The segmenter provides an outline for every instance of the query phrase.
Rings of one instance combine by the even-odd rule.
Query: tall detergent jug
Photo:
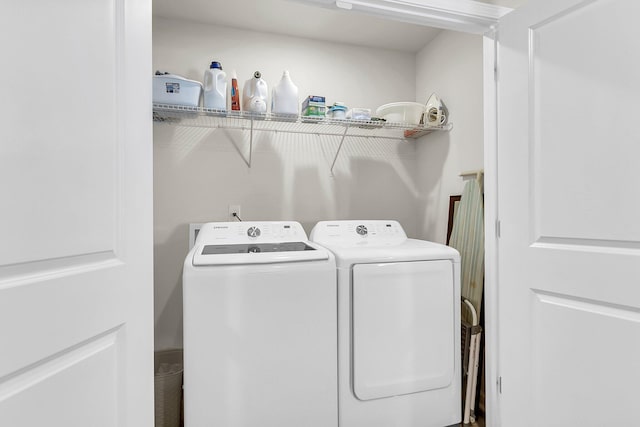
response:
[[[285,70],[280,82],[274,87],[272,95],[272,101],[271,112],[279,114],[296,115],[298,114],[299,101],[298,94],[298,88],[292,81],[289,74],[289,71]]]
[[[222,69],[220,62],[214,61],[211,64],[209,69],[205,71],[204,78],[204,107],[207,108],[221,110],[226,110],[227,106],[226,98],[227,90],[227,82],[226,73]]]
[[[247,111],[265,113],[267,110],[268,86],[266,82],[261,77],[260,71],[256,71],[251,79],[247,80],[245,83],[242,96],[243,100],[243,110]]]

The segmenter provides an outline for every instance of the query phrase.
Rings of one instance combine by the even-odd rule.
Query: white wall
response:
[[[421,238],[442,243],[446,242],[449,200],[450,195],[461,194],[464,184],[463,179],[458,176],[462,171],[483,169],[483,71],[482,36],[443,31],[417,54],[416,67],[416,85],[417,93],[416,102],[426,102],[431,93],[436,92],[448,107],[453,128],[450,132],[435,133],[421,139],[417,148],[417,170],[421,194],[418,208],[420,223],[418,234]]]
[[[240,152],[246,155],[249,134],[241,131],[215,130],[156,124],[154,128],[154,204],[156,349],[182,346],[182,263],[187,251],[189,222],[227,221],[229,204],[240,204],[244,220],[298,220],[309,231],[315,222],[324,219],[398,219],[411,235],[417,235],[422,225],[418,217],[421,190],[416,169],[416,147],[421,144],[362,138],[347,140],[331,178],[329,170],[339,138],[308,135],[256,133],[251,169],[246,166]],[[209,26],[183,21],[154,18],[153,47],[154,68],[202,81],[203,72],[212,60],[221,61],[225,71],[237,70],[240,86],[256,70],[260,70],[271,87],[279,81],[283,69],[288,69],[302,96],[325,95],[328,102],[343,101],[349,106],[372,108],[390,102],[416,99],[416,59],[414,54],[345,45]]]

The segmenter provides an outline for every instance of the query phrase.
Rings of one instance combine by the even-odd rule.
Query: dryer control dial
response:
[[[362,236],[366,236],[368,233],[367,227],[364,225],[358,225],[356,228],[356,233]]]
[[[247,235],[250,237],[259,237],[261,234],[261,232],[259,228],[257,227],[252,227],[254,226],[247,228]]]

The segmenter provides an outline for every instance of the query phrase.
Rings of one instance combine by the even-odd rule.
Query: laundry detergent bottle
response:
[[[298,90],[297,86],[292,81],[289,74],[289,71],[285,70],[279,83],[274,87],[272,95],[272,101],[271,112],[276,114],[297,115],[299,103]]]
[[[251,79],[247,80],[244,85],[242,97],[243,101],[242,107],[244,111],[264,113],[267,111],[268,87],[266,81],[261,78],[261,71],[256,71]]]
[[[226,74],[222,69],[220,62],[214,61],[211,64],[209,69],[205,71],[204,78],[204,96],[203,103],[205,108],[221,110],[226,110],[227,106],[226,96],[227,94],[227,78]]]
[[[232,73],[231,86],[230,95],[231,93],[231,110],[236,111],[241,111],[239,92],[237,80],[237,75],[235,69]]]

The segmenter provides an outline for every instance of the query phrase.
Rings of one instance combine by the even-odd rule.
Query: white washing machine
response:
[[[455,249],[435,243],[408,238],[398,221],[320,221],[311,232],[311,240],[329,249],[335,254],[338,271],[338,319],[339,427],[440,427],[460,424],[461,418],[460,279],[460,257]]]
[[[184,330],[184,402],[186,427],[318,427],[337,426],[337,357],[336,268],[334,255],[308,240],[305,232],[298,222],[230,222],[204,224],[184,264],[183,286]]]

